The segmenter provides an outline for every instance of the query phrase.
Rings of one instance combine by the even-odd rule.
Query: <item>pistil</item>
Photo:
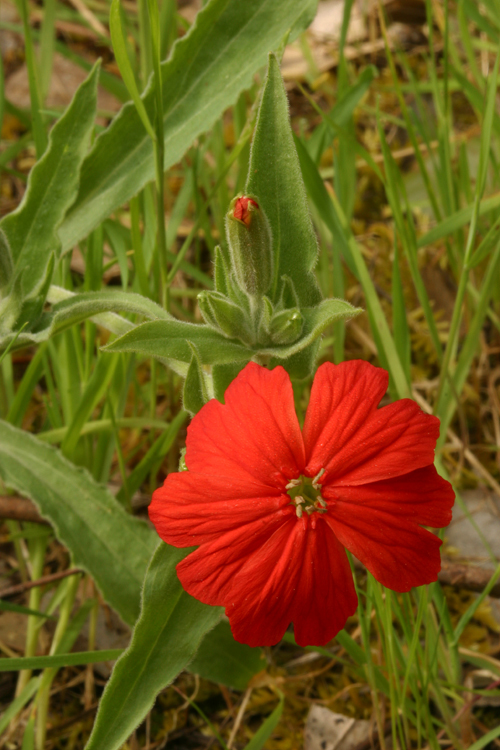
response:
[[[291,481],[285,486],[291,499],[291,504],[295,505],[297,518],[301,518],[304,511],[309,515],[315,512],[323,513],[327,511],[327,504],[320,494],[321,488],[319,481],[325,472],[322,468],[319,473],[313,478],[301,476]]]

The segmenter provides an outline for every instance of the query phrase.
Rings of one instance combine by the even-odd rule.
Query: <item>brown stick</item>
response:
[[[476,592],[482,592],[493,574],[493,570],[481,568],[460,563],[443,562],[441,571],[438,575],[438,580],[443,584]],[[30,500],[16,496],[0,497],[0,520],[1,518],[44,524],[49,523],[41,517],[36,507]],[[490,597],[500,598],[500,581],[497,581],[490,592]],[[355,567],[360,570],[364,570],[364,566],[356,560]]]
[[[485,589],[494,572],[493,570],[480,568],[476,566],[471,566],[464,564],[442,562],[442,569],[438,575],[438,580],[443,584],[450,585],[454,587],[466,589],[470,591],[481,592]],[[497,581],[489,593],[489,597],[500,598],[500,581]]]
[[[438,579],[442,584],[452,586],[456,588],[477,592],[482,592],[486,587],[494,572],[492,569],[485,569],[461,563],[455,563],[443,562],[441,571],[438,574]],[[500,598],[500,581],[497,581],[489,593],[489,597]],[[365,566],[356,559],[353,564],[357,570],[365,570]]]
[[[0,591],[0,598],[5,598],[17,595],[36,587],[45,585],[62,579],[69,576],[85,573],[84,571],[78,568],[74,568],[63,571],[42,577],[34,581],[28,581],[18,585]]]
[[[15,496],[0,496],[0,519],[8,519],[43,524],[47,526],[48,522],[42,518],[35,505],[28,499]]]

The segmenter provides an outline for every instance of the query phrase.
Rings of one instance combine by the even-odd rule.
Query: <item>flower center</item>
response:
[[[324,473],[324,469],[321,469],[319,473],[313,478],[306,477],[302,475],[298,478],[292,480],[285,486],[291,499],[291,504],[296,505],[296,514],[298,518],[302,517],[304,511],[308,514],[315,512],[323,513],[327,512],[327,504],[321,496],[321,486],[318,482],[321,477]]]

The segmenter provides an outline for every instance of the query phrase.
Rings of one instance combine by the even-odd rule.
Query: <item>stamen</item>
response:
[[[292,489],[296,487],[300,484],[300,478],[296,479],[294,479],[289,482],[286,486],[286,488],[287,490]]]
[[[319,487],[318,482],[325,472],[325,468],[322,468],[314,478],[313,477],[312,484],[313,487],[316,491]]]
[[[296,514],[298,518],[302,518],[303,511],[302,504],[306,503],[305,502],[304,498],[302,496],[298,495],[293,501],[296,505]]]

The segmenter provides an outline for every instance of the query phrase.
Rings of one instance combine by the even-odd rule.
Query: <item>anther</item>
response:
[[[300,479],[292,479],[286,486],[286,488],[287,490],[292,489],[296,487],[300,484]]]
[[[323,467],[313,479],[312,481],[312,485],[315,490],[317,490],[319,485],[318,484],[319,479],[322,477],[325,472],[326,471]]]

